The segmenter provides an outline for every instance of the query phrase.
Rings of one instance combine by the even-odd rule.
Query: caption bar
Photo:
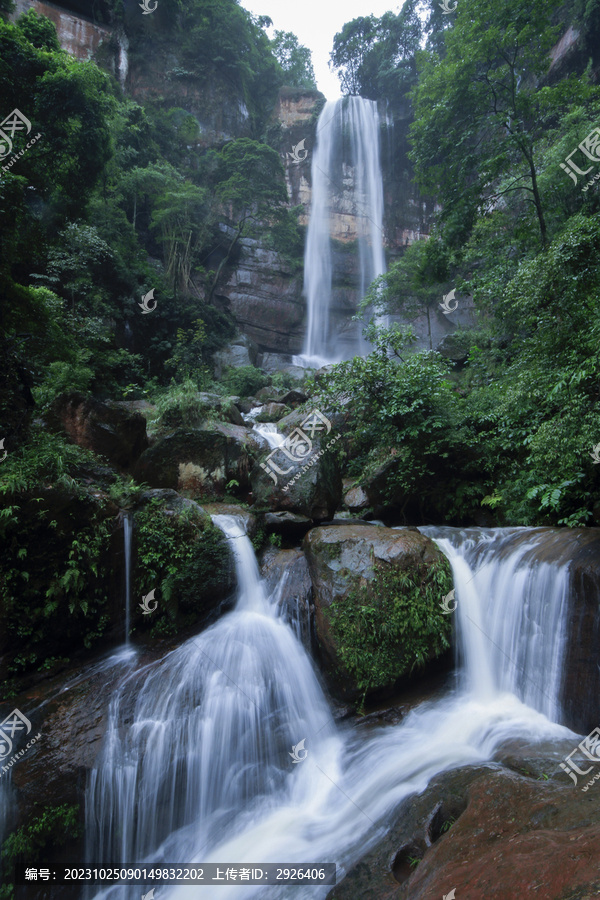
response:
[[[122,865],[118,867],[59,867],[52,869],[17,865],[15,871],[15,885],[25,885],[38,880],[55,884],[119,884],[123,885],[172,884],[230,884],[234,883],[271,885],[284,884],[313,884],[336,885],[336,863],[292,864],[279,864],[269,863],[241,865],[207,863],[203,864],[150,865]]]

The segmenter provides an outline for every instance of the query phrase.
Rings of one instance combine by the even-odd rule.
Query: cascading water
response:
[[[519,529],[497,529],[483,537],[479,528],[462,531],[450,528],[420,527],[421,531],[433,538],[452,563],[457,591],[458,649],[464,662],[461,671],[465,689],[485,698],[493,697],[503,690],[516,696],[557,723],[561,718],[561,694],[569,579],[569,567],[565,564],[557,566],[555,557],[564,544],[564,534],[552,534],[545,530]],[[553,543],[555,547],[548,562],[539,559],[540,549],[547,555]]]
[[[130,513],[125,512],[123,518],[124,540],[125,572],[125,644],[129,644],[129,636],[131,624],[131,551],[132,529],[132,518]]]
[[[356,236],[358,247],[358,278],[356,286],[358,302],[363,299],[371,282],[385,271],[385,256],[383,246],[383,188],[379,144],[379,119],[376,102],[354,96],[327,102],[320,115],[317,126],[317,140],[312,159],[312,198],[304,261],[304,292],[307,302],[307,328],[302,356],[293,357],[296,364],[307,366],[320,366],[367,352],[359,324],[350,322],[351,312],[347,313],[348,325],[341,330],[330,319],[334,307],[333,288],[334,266],[331,239],[333,219],[338,219],[340,232],[351,215],[356,223]]]
[[[544,739],[573,737],[569,730],[552,722],[540,709],[555,715],[558,705],[567,577],[561,564],[539,561],[555,537],[549,531],[424,529],[448,555],[453,569],[457,601],[457,631],[465,668],[460,685],[441,699],[415,707],[399,725],[369,733],[336,727],[308,656],[288,625],[277,614],[279,592],[267,598],[250,543],[236,517],[214,516],[235,554],[239,596],[235,610],[164,658],[127,678],[112,700],[104,749],[88,786],[86,802],[88,863],[227,863],[231,865],[268,862],[337,863],[339,876],[385,832],[386,817],[404,797],[424,789],[433,776],[447,769],[491,759],[498,745],[508,738]],[[310,886],[276,887],[244,886],[238,883],[203,889],[203,897],[323,898],[330,888]],[[161,886],[161,898],[193,900],[197,887]],[[131,888],[114,886],[93,895],[99,900],[127,900]],[[289,751],[303,739],[308,756],[294,765]]]

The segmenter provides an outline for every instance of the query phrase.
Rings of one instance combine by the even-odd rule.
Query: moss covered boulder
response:
[[[257,508],[270,511],[282,510],[304,515],[315,521],[330,519],[341,502],[342,492],[341,468],[338,461],[338,441],[342,435],[336,428],[334,423],[319,413],[314,418],[314,411],[304,411],[296,410],[278,423],[278,429],[285,440],[287,453],[278,448],[263,454],[254,466],[250,476],[253,496]]]
[[[451,570],[447,560],[431,540],[412,528],[396,530],[378,526],[349,525],[319,526],[307,533],[304,542],[314,593],[316,632],[325,669],[335,690],[345,697],[362,697],[374,690],[392,688],[398,680],[425,668],[449,648],[451,627],[448,616],[443,614],[439,603],[452,588]]]
[[[243,496],[249,486],[249,472],[255,458],[264,447],[248,429],[230,423],[212,422],[197,428],[179,429],[157,440],[155,444],[144,452],[137,463],[134,474],[137,480],[158,488],[168,488],[183,492],[195,499],[217,499],[224,496],[227,490],[231,490]]]
[[[209,515],[193,500],[182,497],[172,490],[151,490],[142,494],[134,513],[133,543],[134,555],[134,601],[132,605],[132,623],[136,629],[152,627],[154,636],[182,633],[187,629],[202,627],[214,618],[225,600],[232,596],[235,585],[235,575],[228,544],[223,532],[213,524]],[[155,611],[144,614],[138,602],[151,591],[155,592],[149,604]]]

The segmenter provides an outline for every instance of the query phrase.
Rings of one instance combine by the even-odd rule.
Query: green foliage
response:
[[[297,37],[293,33],[280,31],[276,31],[271,46],[274,54],[284,72],[286,85],[292,87],[316,89],[316,84],[314,70],[312,64],[312,55],[310,50],[300,44]]]
[[[395,103],[403,99],[416,80],[416,67],[415,56],[422,40],[423,26],[415,0],[406,0],[398,14],[387,12],[379,20],[373,16],[359,17],[344,25],[342,31],[335,35],[331,61],[332,67],[338,70],[342,91],[346,94],[358,94],[370,99],[385,99]]]
[[[448,366],[435,353],[407,353],[412,336],[395,330],[376,329],[366,332],[376,343],[376,350],[367,356],[337,365],[319,387],[315,405],[322,409],[345,410],[353,464],[349,474],[366,477],[378,470],[383,463],[389,465],[385,491],[405,512],[409,520],[462,521],[482,496],[481,474],[477,456],[477,435],[464,415],[462,400],[449,380]]]
[[[231,395],[243,397],[247,397],[254,396],[257,391],[269,384],[269,378],[263,371],[252,366],[243,366],[239,367],[228,367],[225,371],[221,382],[226,392]]]
[[[214,597],[222,595],[229,582],[229,549],[222,532],[192,504],[177,510],[175,514],[157,500],[152,500],[135,513],[138,552],[135,576],[135,593],[141,596],[152,588],[156,589],[163,602],[152,623],[159,631],[172,630],[177,625],[193,624],[214,606]]]
[[[5,502],[0,517],[0,535],[4,548],[0,571],[1,608],[0,615],[3,643],[13,658],[10,669],[14,672],[29,668],[66,648],[83,645],[88,647],[102,634],[107,622],[107,583],[109,568],[107,552],[110,523],[102,503],[93,498],[81,479],[92,469],[96,461],[92,454],[66,442],[62,436],[33,432],[25,445],[9,454],[0,471],[0,495]],[[25,648],[29,654],[19,656],[19,651]]]
[[[77,805],[62,804],[55,806],[45,806],[41,814],[35,817],[27,824],[21,826],[6,839],[2,846],[2,860],[5,868],[11,870],[19,862],[29,865],[47,864],[52,853],[76,840],[83,832],[83,827],[79,819],[79,809]]]
[[[51,51],[60,51],[61,47],[57,36],[56,29],[52,21],[44,16],[39,15],[35,10],[31,9],[19,17],[18,22],[18,28],[27,40],[35,47],[42,50]]]
[[[326,612],[342,664],[364,697],[367,692],[392,684],[404,674],[409,674],[449,648],[450,624],[440,609],[440,599],[453,588],[449,563],[445,559],[417,571],[404,572],[386,567],[376,569],[374,576],[365,586],[355,586],[343,600],[334,601]]]
[[[156,401],[156,414],[150,422],[151,427],[163,430],[178,428],[198,427],[209,418],[210,410],[198,396],[198,385],[194,380],[188,379],[180,384],[173,383],[170,387],[160,394]]]

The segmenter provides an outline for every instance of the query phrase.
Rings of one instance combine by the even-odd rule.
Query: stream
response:
[[[160,661],[130,675],[112,698],[104,747],[91,777],[86,796],[88,862],[207,863],[337,863],[338,882],[352,864],[386,832],[386,819],[404,797],[423,790],[434,775],[452,768],[491,760],[497,747],[510,737],[531,741],[569,738],[573,733],[559,724],[564,625],[569,574],[568,563],[547,561],[558,535],[543,529],[488,529],[423,528],[448,557],[453,568],[457,607],[455,615],[459,672],[457,686],[438,699],[421,703],[399,724],[365,731],[335,723],[311,658],[291,627],[280,615],[282,583],[269,597],[241,519],[221,514],[213,519],[228,539],[235,559],[238,588],[236,608]],[[204,887],[203,897],[326,897],[329,886],[244,886],[237,884]],[[85,894],[98,900],[124,900],[140,889],[117,886]],[[160,898],[187,900],[197,896],[198,887],[160,886]],[[293,764],[290,751],[302,740],[306,755],[302,762]]]

